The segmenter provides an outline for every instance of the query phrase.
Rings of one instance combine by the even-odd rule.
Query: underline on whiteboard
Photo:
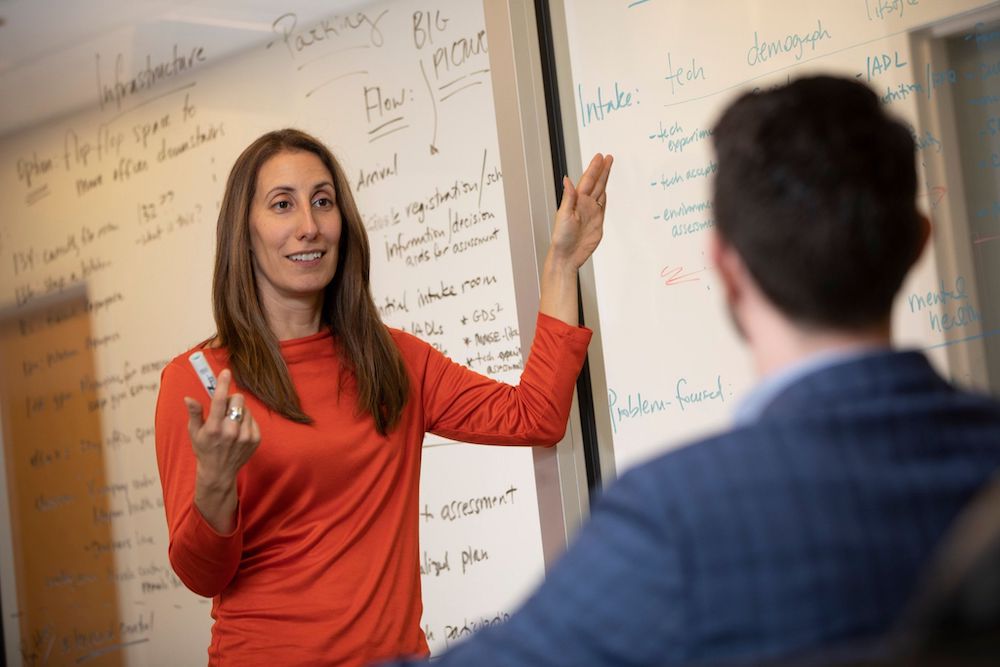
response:
[[[28,206],[33,205],[50,194],[49,185],[45,184],[26,195],[25,201]]]
[[[853,49],[910,32],[909,30],[901,30],[857,43],[823,54],[812,57],[747,79],[735,84],[698,97],[691,98],[678,102],[663,105],[664,108],[677,106],[706,99],[744,86],[749,83],[819,59],[823,59]]]
[[[482,85],[482,81],[476,81],[465,85],[441,97],[440,101],[444,101],[455,95],[460,92],[473,86]]]
[[[346,77],[357,75],[368,74],[368,70],[360,70],[346,73],[333,78],[323,83],[306,93],[305,97],[308,98],[314,93],[324,87]]]
[[[924,350],[929,350],[952,345],[990,337],[1000,335],[1000,329],[995,329],[990,331],[974,335],[959,339],[950,340],[925,347]]]
[[[395,118],[388,121],[368,131],[368,134],[374,134],[378,132],[387,126],[402,120],[404,120],[404,116],[402,116]]]
[[[307,66],[316,62],[342,53],[347,51],[361,49],[365,49],[369,48],[369,45],[361,45],[357,46],[347,47],[330,52],[312,59],[303,63],[296,68],[300,71]]]
[[[630,9],[639,5],[644,4],[650,0],[634,0],[634,1],[628,4],[626,8]]]
[[[439,86],[438,90],[443,90],[448,87],[453,85],[458,82],[466,78],[467,75],[463,75],[452,81],[448,83]]]
[[[995,235],[991,236],[983,237],[978,237],[972,242],[975,244],[985,243],[986,242],[995,240],[1000,239],[1000,235]]]
[[[150,103],[176,93],[190,88],[196,85],[197,82],[192,82],[185,85],[150,98],[118,114],[102,124],[105,127],[109,126],[123,116],[132,112]]]
[[[149,641],[149,637],[148,638],[140,639],[108,646],[91,652],[76,659],[76,664],[81,664],[88,661],[110,652],[118,650],[134,645],[144,643]]]
[[[409,125],[404,125],[392,129],[380,135],[369,138],[369,144],[379,139],[383,138],[392,134],[399,131],[406,129],[410,127]]]

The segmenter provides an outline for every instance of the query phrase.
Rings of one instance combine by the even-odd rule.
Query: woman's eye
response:
[[[332,206],[333,202],[330,198],[326,197],[319,197],[313,201],[313,206],[321,208],[328,208]]]
[[[279,200],[272,205],[278,210],[287,210],[291,205],[289,201],[285,200]]]

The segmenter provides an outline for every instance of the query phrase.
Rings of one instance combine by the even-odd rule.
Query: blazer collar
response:
[[[868,402],[879,397],[895,397],[912,392],[926,392],[930,389],[945,389],[948,385],[935,371],[921,352],[884,350],[828,366],[801,378],[776,395],[762,413],[761,418],[781,416],[803,416],[812,413],[827,412],[834,407]]]

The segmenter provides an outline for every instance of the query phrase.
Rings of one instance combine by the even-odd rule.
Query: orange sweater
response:
[[[370,416],[358,417],[354,377],[342,378],[336,340],[327,332],[281,343],[281,350],[305,412],[315,420],[310,426],[294,423],[272,413],[250,394],[245,400],[262,430],[262,444],[237,476],[239,503],[237,525],[231,535],[220,535],[207,524],[193,503],[196,463],[187,430],[187,415],[182,396],[194,397],[207,406],[207,396],[184,353],[164,368],[156,413],[156,448],[170,537],[169,558],[179,578],[197,594],[214,597],[209,665],[364,665],[376,659],[428,653],[420,622],[422,611],[418,548],[418,482],[423,434],[428,431],[456,440],[503,444],[553,444],[564,432],[574,387],[591,333],[539,314],[536,336],[518,387],[492,381],[453,362],[419,339],[390,329],[409,373],[411,393],[400,423],[386,438],[379,435]],[[204,350],[217,375],[228,362],[225,349]]]

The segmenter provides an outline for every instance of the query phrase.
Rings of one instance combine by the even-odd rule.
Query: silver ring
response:
[[[230,407],[226,416],[230,420],[236,422],[241,422],[243,418],[244,414],[244,409],[238,405]]]
[[[604,208],[604,204],[599,200],[595,199],[595,203],[603,210]]]

